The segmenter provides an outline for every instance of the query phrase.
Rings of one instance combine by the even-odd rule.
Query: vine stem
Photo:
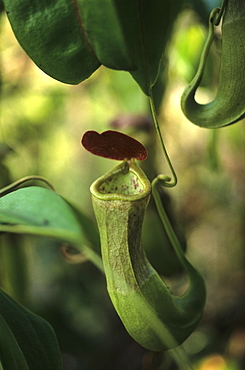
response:
[[[179,241],[174,231],[166,213],[162,204],[162,203],[158,189],[158,183],[160,186],[160,184],[164,186],[164,175],[159,175],[153,180],[152,185],[152,193],[154,198],[158,213],[171,243],[177,256],[181,263],[184,268],[188,266],[189,266],[189,264],[186,260],[185,256]]]
[[[172,187],[176,186],[177,182],[177,176],[167,152],[164,142],[161,132],[157,117],[157,115],[155,107],[154,100],[152,92],[152,89],[150,89],[150,94],[149,99],[151,111],[154,123],[158,138],[160,142],[163,152],[165,158],[170,169],[172,177],[172,181],[171,182],[171,177],[167,176],[164,175],[162,179],[162,185],[166,187]]]
[[[218,26],[220,22],[226,7],[227,7],[227,1],[229,0],[223,0],[221,7],[217,13],[217,16],[215,13],[214,25],[217,26]]]
[[[188,355],[187,355],[185,350],[181,346],[179,347],[174,348],[170,350],[169,351],[169,352],[179,366],[180,369],[183,370],[193,370],[193,368],[189,361]]]

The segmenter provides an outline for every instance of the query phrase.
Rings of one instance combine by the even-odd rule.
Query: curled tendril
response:
[[[215,8],[211,14],[211,15],[213,18],[213,24],[216,26],[218,26],[220,22],[222,17],[227,4],[227,0],[223,0],[221,8]]]
[[[89,260],[87,256],[83,253],[81,252],[77,249],[67,243],[63,243],[60,247],[60,252],[63,257],[69,262],[73,264],[78,264],[83,263]]]
[[[164,175],[160,175],[160,178],[161,176],[163,182],[163,186],[168,187],[172,187],[176,186],[177,182],[177,176],[167,152],[163,139],[158,121],[153,97],[152,93],[151,91],[151,95],[149,98],[150,105],[153,119],[158,138],[160,142],[163,152],[164,156],[169,167],[170,171],[172,175],[172,179],[168,176]]]

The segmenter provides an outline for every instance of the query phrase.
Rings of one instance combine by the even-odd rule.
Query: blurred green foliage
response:
[[[245,332],[242,305],[244,269],[244,245],[245,183],[244,150],[245,138],[244,121],[214,132],[196,127],[185,119],[180,109],[180,99],[183,89],[194,73],[206,32],[203,20],[205,16],[203,8],[198,16],[195,7],[188,6],[179,16],[164,60],[165,68],[163,84],[158,93],[159,113],[164,138],[179,179],[179,185],[162,195],[169,206],[170,217],[176,224],[176,228],[185,245],[187,240],[187,253],[192,262],[202,273],[207,283],[208,301],[204,317],[196,332],[184,343],[183,347],[194,368],[200,370],[239,370],[244,366],[243,349],[240,344]],[[110,160],[94,157],[81,148],[80,141],[83,132],[91,129],[99,131],[116,128],[136,138],[146,145],[150,155],[142,166],[151,180],[158,173],[166,173],[167,169],[150,119],[147,99],[127,73],[100,68],[90,79],[77,86],[65,85],[49,78],[32,63],[18,45],[3,13],[0,20],[1,103],[0,110],[0,187],[5,186],[21,177],[33,174],[47,177],[58,192],[94,219],[90,196],[89,187],[94,180],[113,167],[114,163]],[[104,276],[91,263],[71,264],[64,260],[59,252],[60,245],[50,240],[32,237],[20,238],[0,235],[0,283],[12,296],[49,321],[55,330],[60,344],[65,370],[99,370],[178,369],[177,365],[169,353],[159,355],[145,351],[129,337],[117,316],[107,295]],[[143,241],[151,262],[166,279],[173,291],[180,292],[185,283],[175,262],[161,246],[168,243],[160,224],[152,202],[145,219]],[[216,62],[219,48],[217,40],[217,48],[213,50],[208,69],[198,95],[199,101],[206,101],[213,96],[217,82]],[[6,255],[6,249],[18,243],[24,252],[19,262]],[[21,286],[14,290],[15,282],[10,282],[13,269]],[[16,271],[21,265],[25,273]]]

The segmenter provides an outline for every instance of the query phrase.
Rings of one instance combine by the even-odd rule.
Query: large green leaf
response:
[[[137,68],[129,70],[132,76],[146,95],[149,95],[151,87],[155,84],[158,76],[162,57],[169,39],[170,34],[176,17],[179,12],[182,8],[183,0],[140,0],[136,1],[128,0],[121,1],[119,0],[114,2],[117,8],[119,21],[124,33],[124,39],[134,64]]]
[[[0,198],[0,231],[24,234],[30,234],[49,237],[71,244],[81,251],[101,269],[103,269],[100,257],[91,247],[98,239],[94,224],[81,212],[73,207],[59,195],[48,189],[40,187],[31,186],[31,187],[22,188],[12,192]]]
[[[32,60],[36,63],[39,68],[52,77],[65,83],[76,84],[89,77],[100,65],[84,33],[77,8],[76,1],[58,0],[3,0],[4,6],[17,40]]]
[[[136,69],[136,65],[134,65],[132,56],[129,51],[121,21],[122,15],[117,8],[117,4],[123,2],[120,0],[78,0],[77,3],[82,24],[83,29],[95,54],[100,62],[104,65],[109,68],[120,70],[129,70]],[[127,3],[124,1],[123,9],[127,10]],[[128,9],[127,14],[128,14],[130,9]],[[131,26],[128,22],[128,26],[131,27]]]
[[[157,78],[162,56],[166,46],[169,34],[173,21],[181,7],[183,0],[78,0],[74,1],[60,0],[3,0],[6,12],[16,37],[23,48],[37,66],[52,77],[65,83],[76,84],[87,78],[102,64],[112,69],[129,71],[144,93],[148,95]]]
[[[181,8],[182,0],[173,1],[169,0],[107,0],[101,1],[93,0],[89,1],[85,0],[79,0],[78,5],[85,32],[98,58],[102,64],[110,68],[129,71],[146,95],[149,95],[150,88],[154,85],[158,75],[160,62],[164,51],[173,22],[178,12]]]
[[[17,303],[9,296],[0,289],[0,363],[4,370],[58,370],[62,369],[61,359],[59,347],[54,331],[48,322],[36,315]]]
[[[63,199],[63,198],[51,190],[41,187],[31,186],[14,191],[2,197],[0,203],[1,216],[0,221],[13,224],[15,223],[22,224],[27,224],[35,226],[54,228],[71,232],[77,235],[81,235],[81,228],[69,206]]]

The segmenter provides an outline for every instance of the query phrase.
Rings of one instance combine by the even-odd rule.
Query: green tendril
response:
[[[157,209],[159,215],[165,230],[173,247],[178,258],[182,264],[183,267],[186,267],[186,259],[183,251],[179,241],[174,231],[166,213],[162,204],[162,203],[158,189],[159,185],[164,186],[165,186],[167,180],[166,179],[167,176],[163,175],[159,175],[153,180],[152,185],[152,192]]]
[[[166,175],[161,175],[161,177],[162,185],[166,187],[172,187],[176,186],[178,179],[177,181],[177,176],[174,169],[166,149],[159,124],[158,121],[156,111],[153,96],[152,91],[151,89],[149,98],[150,106],[154,123],[158,138],[160,142],[163,152],[166,161],[169,167],[172,177],[172,178]]]
[[[219,8],[213,9],[218,11],[214,13],[214,15],[213,22],[215,26],[218,26],[220,22],[223,15],[225,9],[227,5],[227,0],[223,0],[221,7],[222,8]]]

